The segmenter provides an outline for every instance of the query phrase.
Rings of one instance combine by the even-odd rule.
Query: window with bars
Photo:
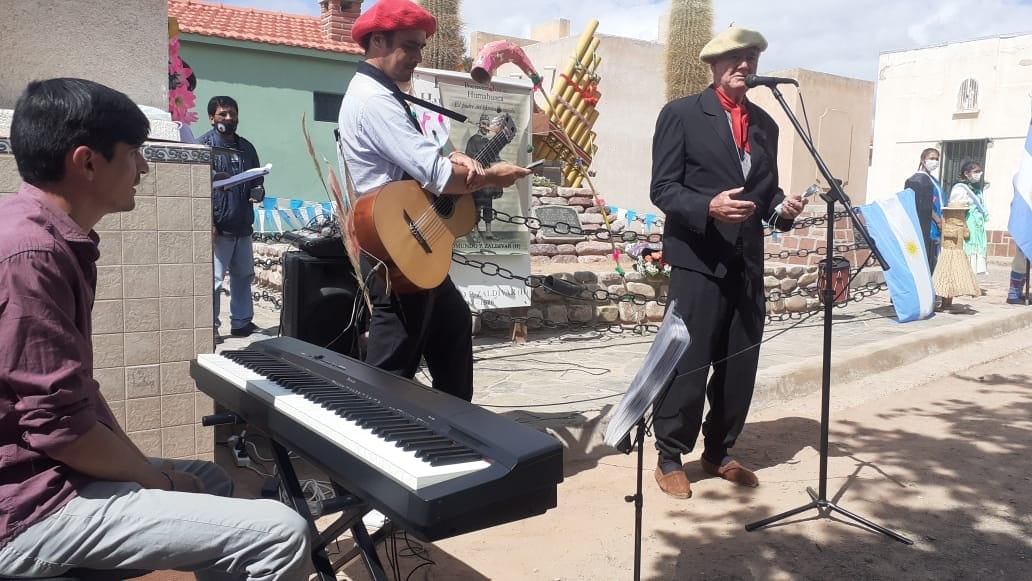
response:
[[[984,170],[988,144],[987,138],[977,140],[947,141],[943,143],[942,151],[941,182],[945,191],[949,192],[953,185],[959,180],[961,167],[967,161],[974,161],[980,164]]]

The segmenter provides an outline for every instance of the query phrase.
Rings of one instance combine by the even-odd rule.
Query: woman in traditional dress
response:
[[[968,209],[966,221],[970,236],[964,244],[964,250],[969,259],[973,271],[977,274],[987,274],[987,252],[988,246],[985,226],[989,216],[984,202],[983,191],[983,168],[979,163],[972,161],[967,161],[962,164],[960,179],[951,190],[949,201],[949,206],[962,206]]]
[[[936,295],[941,297],[941,310],[951,309],[953,296],[977,296],[981,294],[979,284],[963,248],[969,236],[969,231],[965,218],[970,209],[952,204],[943,209],[944,219],[941,249],[933,277],[933,284]]]

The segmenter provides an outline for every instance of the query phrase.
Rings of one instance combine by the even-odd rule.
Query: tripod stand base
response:
[[[810,503],[764,519],[750,523],[745,526],[746,531],[752,531],[812,509],[816,509],[821,517],[827,517],[833,512],[837,512],[859,523],[872,530],[892,538],[897,541],[912,546],[913,541],[887,528],[840,507],[831,501],[820,499],[815,491],[808,487],[807,491],[812,500]]]

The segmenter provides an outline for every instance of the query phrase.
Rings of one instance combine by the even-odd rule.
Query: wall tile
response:
[[[15,159],[13,155],[0,155],[0,191],[5,192],[16,192],[22,181],[18,172]]]
[[[123,342],[123,334],[119,333],[112,334],[93,334],[94,358],[94,369],[100,369],[116,367],[120,368],[125,365],[125,356]]]
[[[153,196],[138,196],[136,198],[136,205],[134,210],[124,214],[122,218],[122,229],[133,231],[153,231],[157,229],[157,198]]]
[[[93,372],[93,377],[99,383],[101,395],[110,403],[124,401],[127,396],[125,368],[121,367],[110,367],[112,368],[96,369]]]
[[[157,227],[159,231],[188,231],[192,229],[192,213],[191,198],[183,197],[165,197],[159,196],[157,202]]]
[[[108,402],[110,409],[118,424],[124,428],[126,420],[125,405],[126,405],[124,401],[118,401],[116,402]]]
[[[96,265],[101,266],[119,265],[123,263],[123,234],[120,232],[109,232],[99,232],[100,238],[99,246],[100,254]]]
[[[213,276],[213,263],[209,263],[195,264],[193,272],[194,278],[194,296],[212,296],[214,283]]]
[[[156,181],[156,192],[158,196],[183,196],[187,197],[192,195],[192,167],[188,164],[166,163],[154,163],[154,170]]]
[[[161,416],[162,428],[167,427],[189,425],[193,426],[195,413],[193,393],[176,395],[161,396]]]
[[[98,266],[98,275],[96,300],[119,299],[123,298],[123,275],[122,266],[118,265],[111,265],[109,266]]]
[[[122,263],[126,265],[148,265],[157,263],[157,232],[151,231],[125,231],[123,235]]]
[[[195,327],[200,328],[207,326],[214,328],[213,292],[204,295],[195,296],[194,301]]]
[[[161,297],[190,297],[194,295],[193,288],[194,283],[193,278],[193,265],[187,264],[183,265],[177,264],[175,265],[168,264],[164,265],[159,265],[159,288]]]
[[[213,262],[212,243],[211,234],[207,231],[193,233],[193,241],[194,263],[205,263],[211,264]]]
[[[159,322],[159,299],[149,298],[147,299],[127,299],[124,301],[125,321],[125,332],[139,332],[156,331],[160,329]]]
[[[193,232],[165,232],[163,231],[158,233],[158,262],[161,264],[190,264],[194,262],[193,241]]]
[[[97,232],[114,231],[121,230],[122,227],[121,222],[121,218],[124,213],[122,212],[116,212],[114,213],[106,214],[98,221],[94,228]]]
[[[125,333],[125,364],[129,366],[150,365],[159,363],[159,350],[160,344],[157,332],[136,332],[132,333]]]
[[[213,220],[211,199],[207,198],[196,197],[192,199],[192,228],[196,231],[210,231],[212,226],[212,221]]]
[[[195,424],[199,425],[205,416],[213,414],[215,410],[214,400],[200,391],[194,393],[195,411],[194,420]]]
[[[190,329],[194,327],[193,297],[185,297],[183,298],[160,298],[160,330]]]
[[[139,366],[129,367],[125,369],[126,399],[136,399],[148,397],[155,397],[160,395],[159,371],[159,365],[148,365],[144,366]]]
[[[160,296],[159,285],[159,268],[155,263],[145,265],[127,265],[122,267],[123,279],[123,293],[126,299],[137,298],[156,298]]]
[[[151,163],[148,173],[142,175],[141,178],[140,183],[137,187],[137,199],[142,196],[154,196],[156,193],[156,179],[155,164]]]
[[[215,441],[215,432],[214,427],[208,427],[195,425],[195,449],[198,454],[213,454]]]
[[[194,425],[171,427],[162,429],[162,456],[166,458],[183,458],[196,455],[195,434],[195,429]]]
[[[161,434],[161,429],[152,429],[143,431],[132,431],[126,430],[129,437],[146,456],[153,457],[162,457]],[[127,422],[129,418],[127,410]]]
[[[193,197],[205,197],[210,199],[211,195],[211,189],[212,173],[210,165],[196,165],[192,167],[193,187]]]
[[[182,361],[188,361],[196,356],[194,331],[191,329],[185,329],[179,330],[160,331],[160,361],[164,363]]]
[[[111,299],[109,300],[101,300],[95,301],[92,313],[92,327],[93,333],[98,334],[121,333],[124,331],[123,306],[121,299]]]
[[[166,395],[190,393],[195,391],[195,383],[189,372],[190,366],[190,362],[185,360],[168,363],[161,363],[160,368],[161,394]]]
[[[161,415],[161,401],[160,397],[152,397],[148,398],[132,399],[126,401],[126,431],[130,432],[155,429],[160,427]]]
[[[214,329],[210,327],[195,330],[195,353],[197,354],[214,352]]]

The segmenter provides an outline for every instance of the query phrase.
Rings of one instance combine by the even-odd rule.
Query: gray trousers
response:
[[[308,524],[294,511],[278,501],[229,498],[234,484],[227,474],[214,463],[194,460],[173,461],[176,470],[194,474],[203,482],[208,493],[202,494],[145,489],[135,483],[96,481],[79,490],[79,495],[54,514],[28,528],[0,550],[0,576],[33,577],[57,576],[72,568],[169,570],[192,571],[198,580],[296,581],[306,579],[311,565]],[[152,463],[159,464],[165,460],[151,459]]]

